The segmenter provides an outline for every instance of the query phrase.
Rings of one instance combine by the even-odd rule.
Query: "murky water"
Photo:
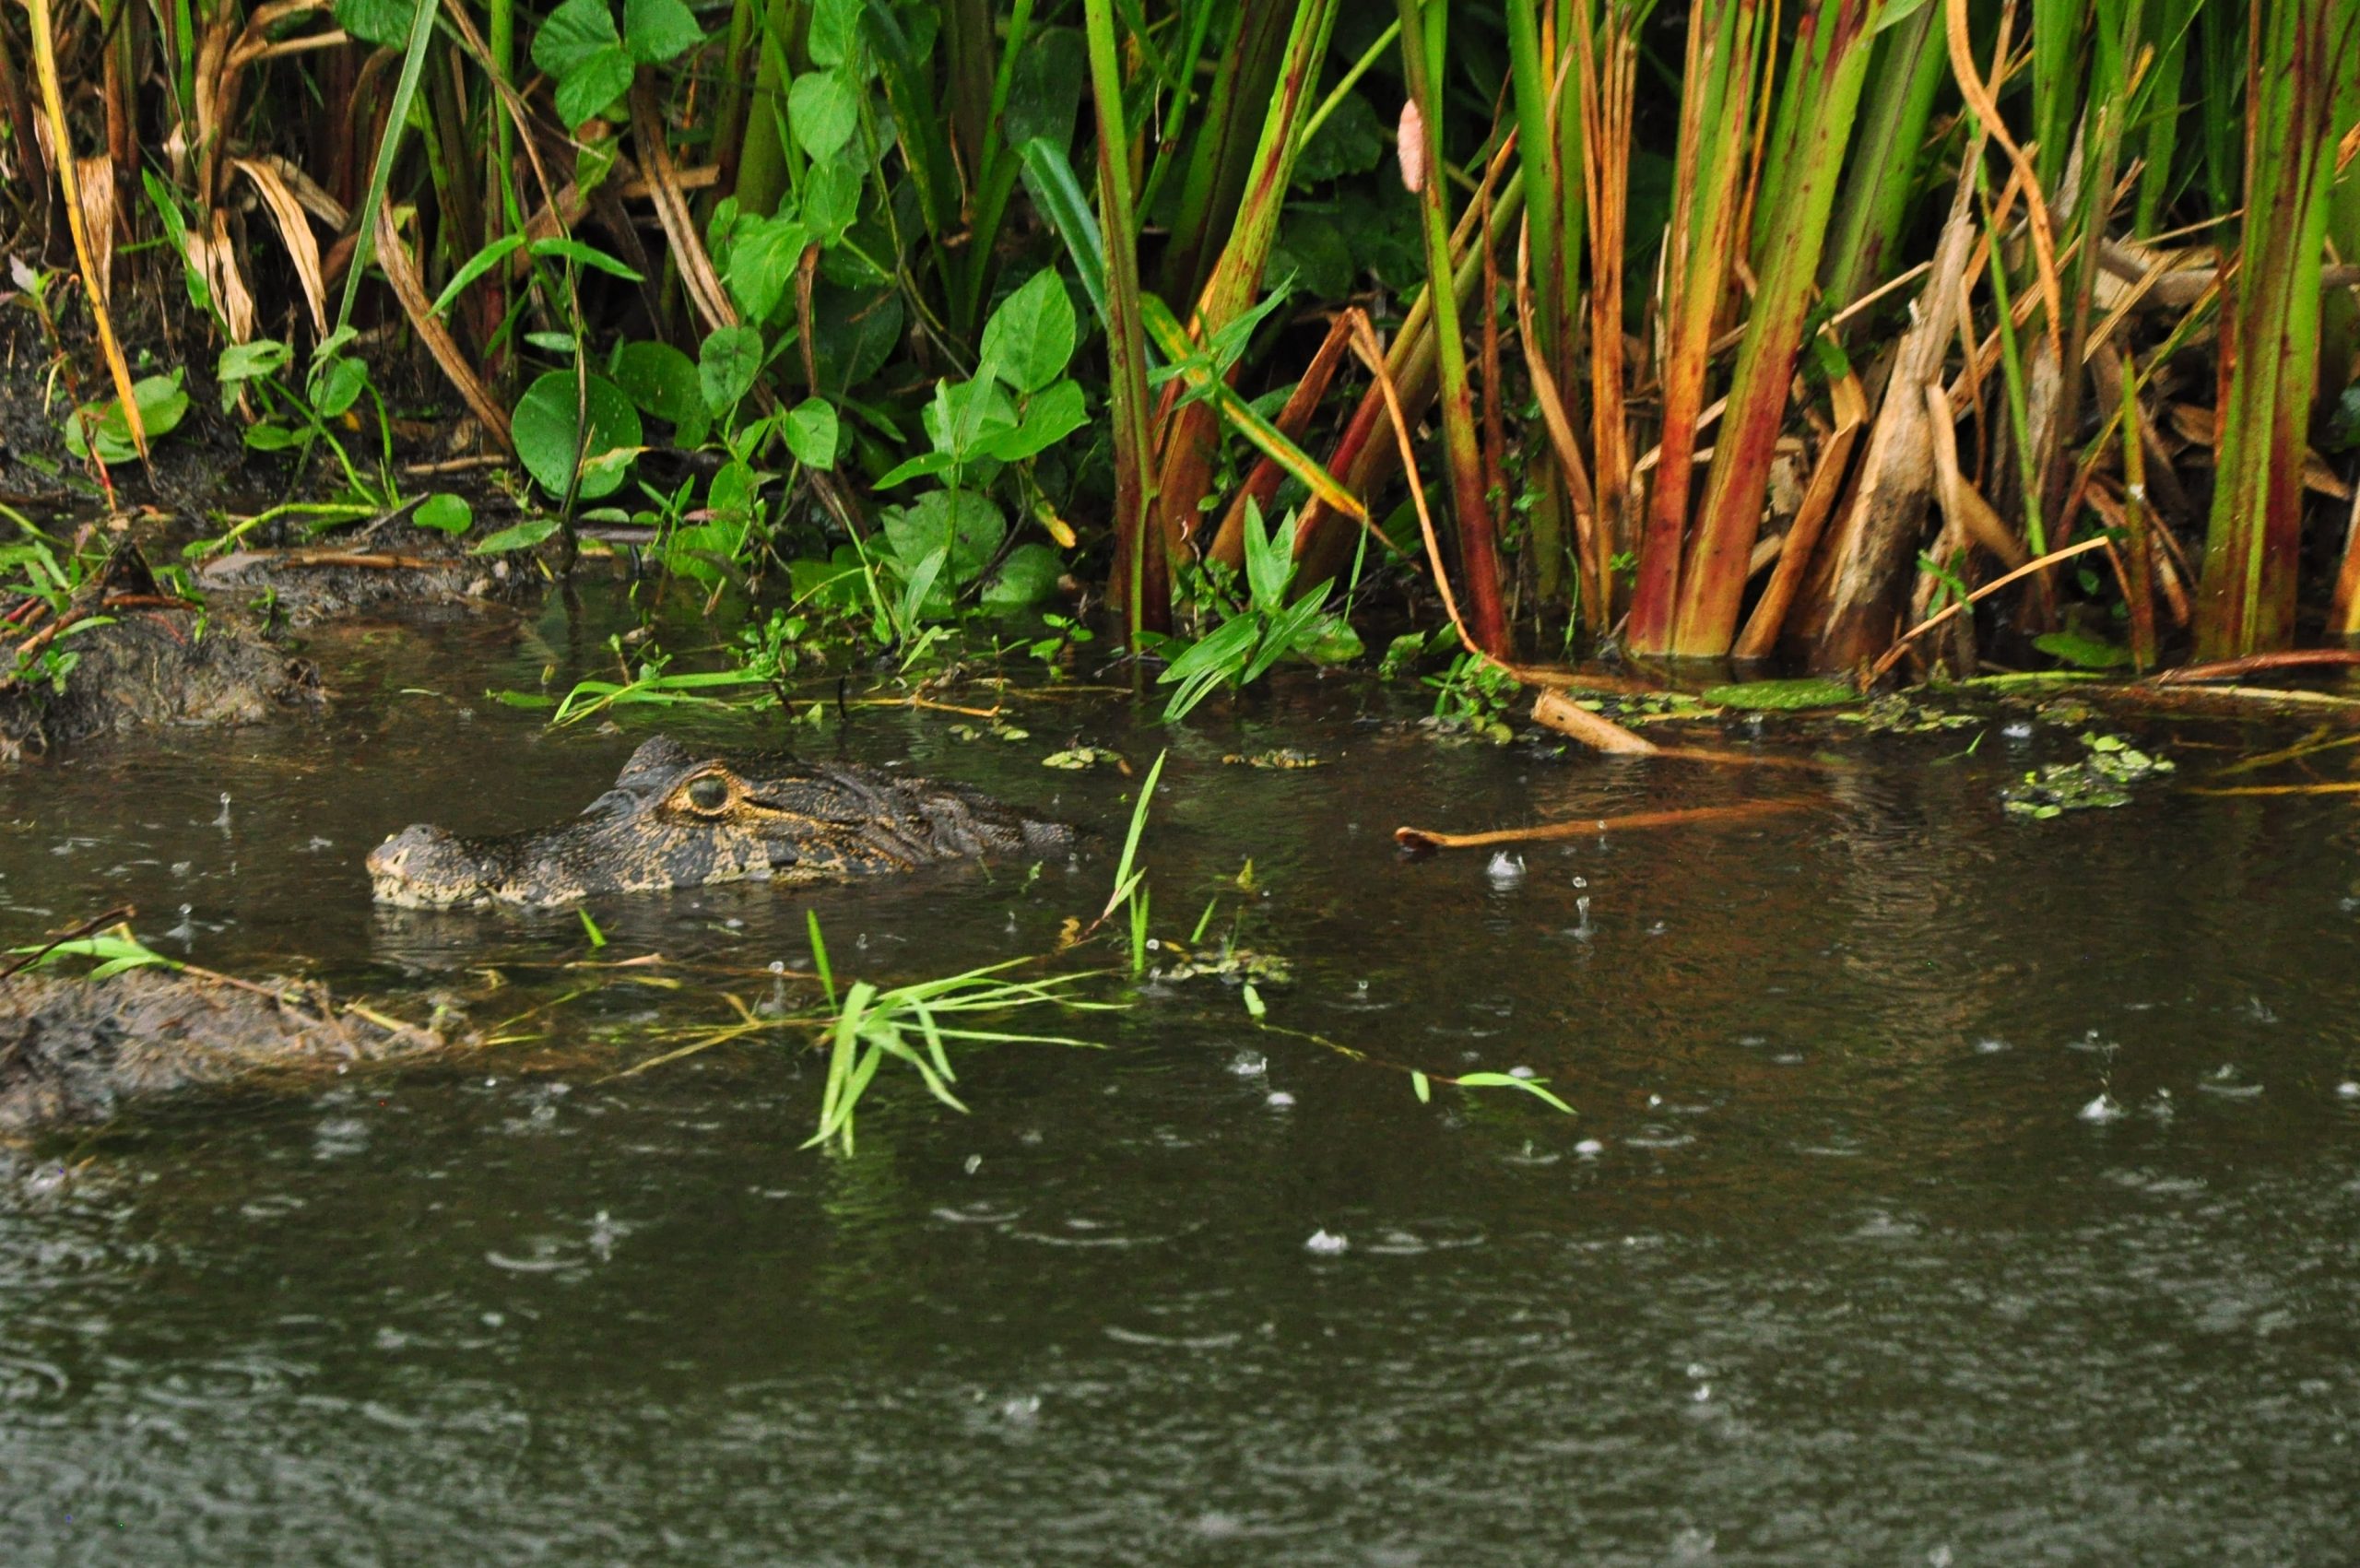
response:
[[[702,965],[678,991],[548,967],[589,956],[577,919],[373,912],[359,857],[414,819],[480,831],[576,810],[658,720],[551,735],[482,692],[584,664],[604,628],[554,607],[526,624],[350,633],[322,649],[344,701],[320,724],[100,751],[0,775],[0,928],[11,940],[126,901],[164,950],[240,972],[313,968],[399,1010],[461,995],[481,1026],[604,980],[513,1031],[537,1037],[404,1069],[195,1097],[18,1161],[0,1197],[0,1562],[47,1563],[2347,1563],[2360,1520],[2360,838],[2346,803],[2154,794],[2130,809],[2034,827],[2001,819],[1997,785],[2063,736],[1963,735],[1854,749],[1821,811],[1707,831],[1408,860],[1389,831],[1728,801],[1809,783],[1437,746],[1405,728],[1406,699],[1363,684],[1301,680],[1166,737],[1104,697],[1020,701],[1028,740],[959,739],[940,712],[856,711],[842,750],[978,784],[1104,832],[1080,863],[788,896],[757,889],[595,903],[612,957],[655,951]],[[804,1151],[822,1075],[809,1055],[755,1042],[620,1079],[657,1032],[763,1001],[817,907],[842,971],[892,983],[1035,951],[1103,901],[1131,781],[1038,766],[1068,740],[1116,747],[1142,766],[1168,737],[1174,752],[1148,844],[1159,927],[1185,933],[1210,898],[1296,973],[1267,994],[1271,1020],[1438,1073],[1531,1068],[1580,1110],[1443,1088],[1421,1105],[1402,1073],[1262,1031],[1219,980],[1146,986],[1129,1012],[1073,1021],[1107,1051],[1003,1046],[962,1057],[963,1117],[901,1081],[879,1091],[853,1160]],[[2189,783],[2251,737],[2190,726],[2170,736]],[[673,717],[674,732],[761,747],[776,725]],[[1327,765],[1280,773],[1220,760],[1284,742]]]

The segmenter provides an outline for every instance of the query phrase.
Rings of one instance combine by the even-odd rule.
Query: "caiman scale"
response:
[[[372,851],[366,861],[377,901],[413,908],[502,903],[548,907],[606,893],[645,891],[746,880],[805,884],[846,880],[950,860],[1065,852],[1074,842],[1069,827],[1028,817],[973,790],[853,765],[808,763],[775,754],[732,763],[657,736],[638,748],[610,789],[571,822],[498,837],[467,839],[425,824],[407,828]]]

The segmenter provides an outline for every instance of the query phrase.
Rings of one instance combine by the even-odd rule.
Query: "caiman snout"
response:
[[[369,854],[366,863],[378,901],[423,907],[468,903],[483,898],[488,890],[485,868],[469,848],[453,833],[442,828],[421,824],[403,829]]]

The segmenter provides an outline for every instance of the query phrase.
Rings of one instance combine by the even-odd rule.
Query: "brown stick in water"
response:
[[[1816,803],[1810,799],[1795,797],[1711,807],[1634,813],[1614,818],[1596,818],[1470,833],[1449,833],[1406,826],[1396,828],[1395,838],[1404,846],[1422,849],[1478,848],[1512,843],[1575,839],[1623,831],[1714,824],[1802,809]]]

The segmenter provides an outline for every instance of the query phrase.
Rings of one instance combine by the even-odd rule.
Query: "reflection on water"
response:
[[[944,714],[866,711],[840,743],[1047,808],[1105,834],[1078,867],[977,871],[795,896],[740,887],[594,905],[612,957],[661,950],[690,983],[675,991],[614,973],[560,1008],[532,1009],[587,984],[574,916],[375,911],[360,856],[413,819],[482,831],[579,810],[650,726],[549,736],[481,690],[537,681],[549,647],[596,646],[551,609],[525,655],[497,628],[351,637],[319,650],[344,701],[321,723],[97,752],[0,776],[0,915],[11,938],[125,901],[165,949],[230,970],[312,968],[402,1009],[464,1004],[477,1026],[539,1036],[395,1072],[215,1093],[15,1159],[0,1199],[0,1561],[271,1562],[2300,1562],[2338,1561],[2359,1496],[2360,1054],[2352,829],[2340,805],[2155,796],[2129,810],[2033,828],[2001,819],[1994,791],[2059,737],[2036,729],[1856,755],[1824,784],[1835,808],[1684,835],[1528,846],[1506,870],[1478,855],[1402,858],[1389,830],[1717,803],[1799,783],[1432,745],[1378,689],[1307,680],[1167,734],[1090,697],[1028,706],[1029,742],[956,739]],[[865,1116],[858,1159],[802,1152],[822,1076],[808,1055],[738,1044],[624,1079],[652,1033],[802,996],[804,910],[820,910],[839,971],[896,982],[1044,949],[1103,899],[1127,781],[1037,766],[1068,741],[1174,754],[1149,846],[1160,924],[1184,930],[1254,860],[1248,941],[1293,961],[1271,1020],[1434,1072],[1533,1070],[1580,1108],[1574,1121],[1510,1093],[1414,1100],[1402,1075],[1252,1028],[1235,990],[1207,977],[1140,988],[1133,1010],[1076,1023],[1112,1049],[970,1051],[961,1118],[897,1084]],[[1284,742],[1327,765],[1265,772],[1219,760]],[[779,743],[756,721],[708,720],[690,732],[742,747]]]

